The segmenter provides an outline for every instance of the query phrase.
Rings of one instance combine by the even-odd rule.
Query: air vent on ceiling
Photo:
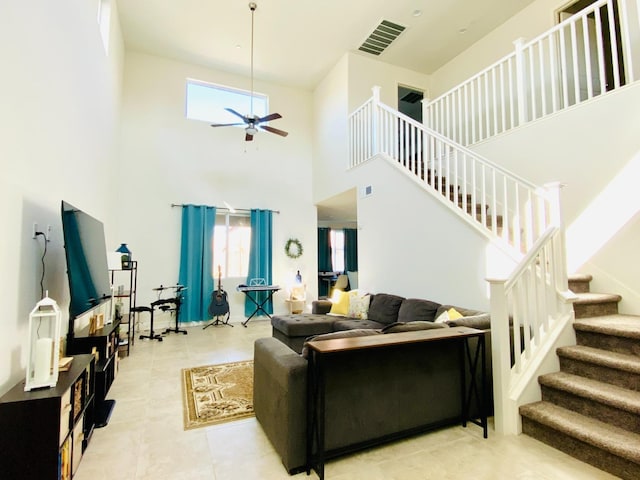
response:
[[[383,20],[369,36],[359,48],[359,50],[378,56],[404,31],[406,27],[394,23],[386,20]]]

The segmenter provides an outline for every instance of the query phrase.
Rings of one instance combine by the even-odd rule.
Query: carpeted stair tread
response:
[[[574,303],[579,305],[584,304],[590,304],[605,303],[618,302],[623,298],[617,294],[599,293],[589,292],[585,292],[583,293],[576,293],[577,298]]]
[[[609,384],[564,372],[558,372],[539,376],[539,381],[540,385],[553,388],[571,393],[582,398],[589,399],[608,406],[636,414],[640,414],[640,392],[635,391]]]
[[[620,314],[615,314],[589,318],[576,319],[574,322],[574,327],[576,331],[581,331],[598,333],[602,334],[636,339],[640,339],[640,316]]]
[[[640,375],[640,359],[636,356],[614,352],[586,346],[578,345],[572,346],[558,347],[557,352],[558,356],[602,366]]]
[[[535,422],[539,423],[603,450],[640,465],[640,435],[628,431],[579,414],[547,402],[542,401],[520,406],[520,414]]]
[[[574,273],[575,274],[568,275],[568,281],[571,282],[589,282],[593,280],[593,279],[592,275],[588,274]]]

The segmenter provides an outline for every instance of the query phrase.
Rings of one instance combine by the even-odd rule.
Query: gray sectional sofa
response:
[[[447,305],[424,299],[412,299],[390,294],[380,293],[371,295],[370,304],[366,321],[342,316],[328,315],[332,304],[327,300],[313,301],[311,314],[274,315],[272,319],[272,336],[278,339],[300,354],[305,341],[311,336],[355,329],[373,329],[396,332],[419,329],[442,328],[454,326],[465,326],[485,330],[490,329],[490,318],[487,312],[457,306]],[[462,314],[462,318],[441,323],[433,322],[444,312],[452,308]]]
[[[454,344],[445,341],[425,344],[411,344],[380,349],[362,349],[330,357],[325,365],[326,391],[326,448],[335,455],[446,425],[458,423],[461,419],[461,354]],[[290,474],[299,471],[305,466],[307,425],[307,360],[302,353],[305,338],[316,335],[316,339],[358,335],[411,335],[406,331],[454,327],[459,324],[476,328],[489,326],[489,317],[487,313],[456,307],[464,318],[436,325],[433,321],[443,309],[450,307],[426,300],[409,299],[387,294],[375,294],[371,300],[368,320],[357,320],[320,313],[331,307],[323,302],[315,302],[312,315],[273,316],[273,337],[256,340],[254,348],[254,406],[256,417]],[[490,348],[486,334],[488,361],[490,356]]]

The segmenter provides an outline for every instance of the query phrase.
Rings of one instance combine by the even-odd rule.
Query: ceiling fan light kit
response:
[[[288,132],[267,125],[263,125],[263,123],[278,119],[283,117],[278,113],[272,113],[262,117],[255,116],[253,112],[254,84],[254,74],[253,70],[254,60],[254,15],[257,5],[254,1],[248,4],[251,14],[251,84],[250,113],[244,116],[231,108],[224,109],[243,120],[242,122],[221,124],[212,124],[211,127],[218,127],[231,126],[246,125],[245,130],[245,141],[252,141],[254,136],[258,131],[263,130],[284,137],[288,136]]]

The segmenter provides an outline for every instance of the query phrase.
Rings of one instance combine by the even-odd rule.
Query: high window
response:
[[[252,97],[251,92],[234,88],[212,84],[190,79],[188,78],[186,88],[186,109],[185,114],[188,119],[205,121],[211,123],[242,123],[242,119],[224,109],[229,107],[242,115],[248,115],[252,112],[251,103]],[[268,96],[253,92],[253,114],[258,117],[266,116],[268,109]]]
[[[213,247],[213,267],[214,277],[217,278],[218,274],[218,266],[221,266],[221,273],[223,277],[246,277],[248,273],[251,233],[250,217],[247,215],[227,213],[221,213],[216,215],[216,223],[214,228]]]

